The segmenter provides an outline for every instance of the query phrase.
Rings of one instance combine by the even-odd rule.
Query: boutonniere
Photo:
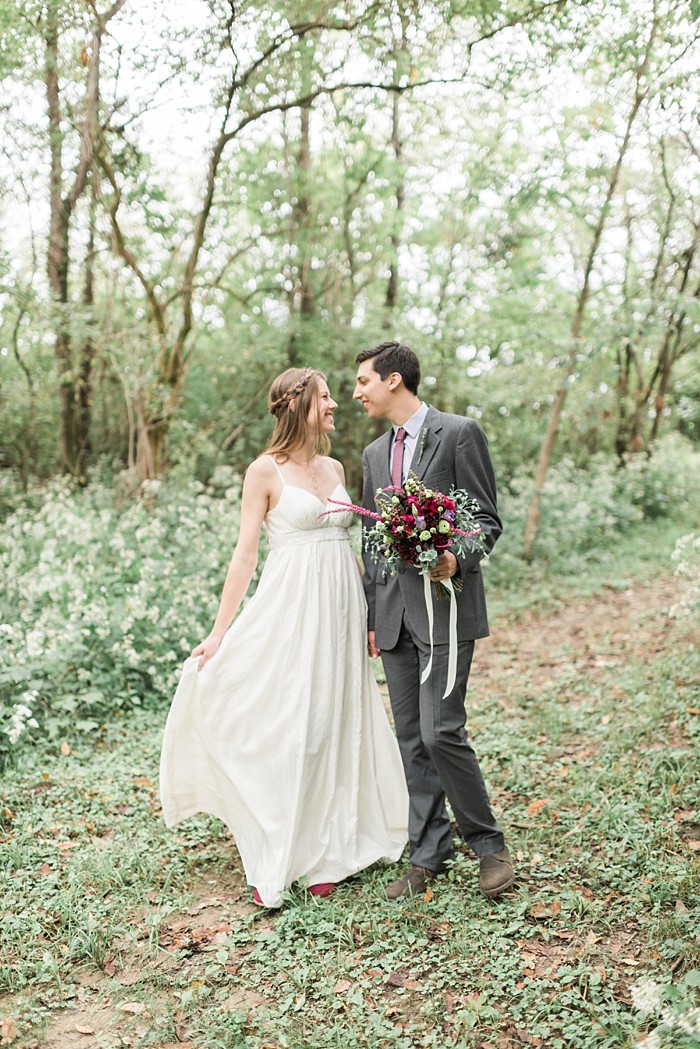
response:
[[[417,461],[417,465],[419,465],[421,461],[427,440],[429,431],[427,427],[423,427],[420,435],[419,452]]]

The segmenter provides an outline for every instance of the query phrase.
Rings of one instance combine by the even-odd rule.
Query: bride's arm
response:
[[[246,473],[242,493],[240,526],[238,539],[229,565],[215,622],[209,636],[191,652],[192,657],[200,657],[199,670],[216,654],[226,632],[238,610],[247,590],[257,565],[259,539],[263,521],[269,507],[272,486],[275,482],[275,476],[271,474],[267,463],[263,459],[253,462]]]

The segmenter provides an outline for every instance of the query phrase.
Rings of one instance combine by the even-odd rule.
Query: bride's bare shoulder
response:
[[[278,469],[271,455],[263,454],[250,463],[246,472],[246,480],[257,485],[262,485],[266,487],[278,477]]]
[[[332,458],[331,457],[327,457],[329,463],[332,468],[337,476],[340,483],[344,483],[345,479],[344,467],[340,461]]]

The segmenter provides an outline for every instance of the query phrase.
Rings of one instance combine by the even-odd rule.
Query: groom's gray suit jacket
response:
[[[429,487],[447,494],[451,487],[465,489],[480,505],[476,517],[484,536],[488,553],[503,529],[498,515],[495,479],[486,439],[480,426],[474,419],[441,412],[430,406],[414,452],[411,469]],[[427,644],[430,640],[425,603],[423,578],[412,565],[395,576],[385,576],[365,552],[365,589],[368,606],[368,629],[375,630],[376,647],[389,650],[396,645],[405,612],[416,636]],[[458,619],[457,630],[459,640],[471,640],[487,636],[489,632],[479,552],[458,556],[460,568],[457,576],[463,585],[457,596]],[[389,457],[391,434],[390,430],[368,446],[363,454],[363,506],[375,511],[375,492],[391,484]],[[447,643],[450,600],[437,598],[433,593],[434,628],[433,633],[435,645]],[[371,520],[363,519],[370,528]]]

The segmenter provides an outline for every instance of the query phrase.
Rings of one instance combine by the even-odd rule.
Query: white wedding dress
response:
[[[248,880],[268,907],[280,906],[284,889],[303,876],[311,884],[339,881],[381,859],[397,861],[407,841],[408,796],[399,751],[370,668],[366,647],[366,606],[359,571],[347,530],[353,515],[347,511],[320,517],[326,507],[311,491],[284,482],[280,500],[265,518],[270,550],[255,593],[235,619],[215,657],[199,672],[197,659],[188,658],[166,723],[161,759],[160,786],[164,818],[169,826],[202,811],[224,820],[235,839]],[[339,484],[332,498],[348,500],[346,490]]]

